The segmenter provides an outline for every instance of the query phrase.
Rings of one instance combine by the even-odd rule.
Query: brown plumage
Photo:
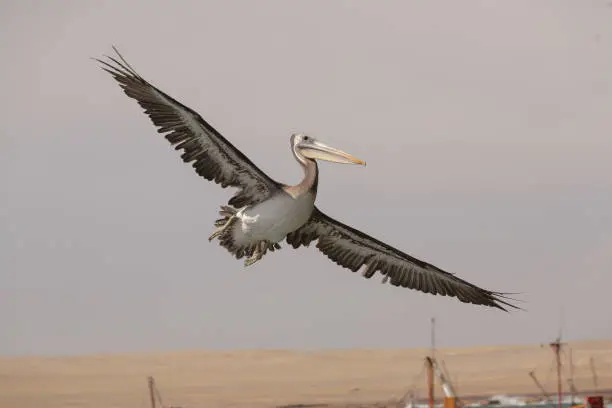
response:
[[[244,265],[250,265],[258,261],[269,251],[280,249],[279,242],[284,239],[295,248],[317,241],[316,247],[334,262],[354,272],[361,270],[364,277],[369,279],[379,271],[383,276],[383,283],[389,281],[391,285],[418,290],[429,294],[455,297],[461,302],[487,306],[505,310],[517,307],[507,302],[506,294],[480,288],[437,267],[422,261],[327,216],[314,206],[318,183],[318,169],[315,159],[348,164],[365,164],[365,162],[303,134],[292,134],[291,146],[294,156],[304,170],[304,180],[295,186],[289,186],[272,180],[197,113],[160,90],[141,77],[116,50],[119,59],[108,57],[110,62],[98,60],[105,71],[111,74],[128,97],[135,99],[154,124],[176,150],[182,150],[181,160],[191,164],[197,174],[224,187],[232,186],[239,189],[220,211],[221,218],[215,221],[216,230],[209,239],[218,238],[221,245],[237,258],[247,257]]]
[[[315,207],[310,219],[305,225],[287,235],[286,241],[295,248],[309,245],[312,241],[317,240],[316,247],[330,259],[336,263],[354,272],[363,269],[362,276],[369,279],[378,271],[384,276],[383,283],[389,282],[393,285],[417,290],[435,295],[457,297],[461,302],[494,307],[506,311],[506,307],[519,309],[505,300],[511,300],[502,293],[483,289],[437,267],[413,257],[366,234],[329,217]]]

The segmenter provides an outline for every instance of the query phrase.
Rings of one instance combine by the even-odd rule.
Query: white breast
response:
[[[284,192],[276,195],[267,200],[260,203],[251,208],[246,209],[241,216],[241,222],[234,230],[234,240],[238,243],[256,242],[264,239],[273,242],[278,242],[284,239],[287,234],[295,230],[304,224],[309,218],[314,208],[315,196],[312,194],[306,194],[297,198],[294,198]]]

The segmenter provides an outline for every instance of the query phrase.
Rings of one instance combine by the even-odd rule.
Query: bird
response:
[[[509,312],[509,308],[519,309],[505,293],[484,289],[424,261],[420,260],[326,214],[315,205],[319,180],[318,161],[365,166],[366,162],[304,133],[291,133],[289,142],[291,153],[303,170],[304,176],[298,184],[289,185],[274,180],[259,168],[198,113],[175,99],[139,75],[113,45],[116,56],[102,55],[105,60],[94,58],[101,68],[112,76],[126,95],[137,102],[156,128],[181,155],[182,161],[191,165],[198,175],[225,188],[231,187],[237,190],[225,205],[220,205],[219,218],[214,223],[215,228],[208,241],[217,239],[219,244],[237,259],[245,258],[244,268],[259,262],[267,253],[281,249],[282,240],[295,249],[309,246],[314,240],[318,250],[336,264],[353,272],[361,271],[363,278],[371,279],[378,271],[382,276],[382,283],[389,282],[392,286],[410,289],[433,295],[454,297],[463,303],[485,306]]]

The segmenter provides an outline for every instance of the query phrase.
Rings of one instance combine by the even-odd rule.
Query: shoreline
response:
[[[49,357],[26,356],[0,357],[0,406],[18,406],[22,408],[65,408],[77,406],[87,408],[104,406],[125,407],[148,407],[147,377],[153,376],[166,404],[188,408],[197,407],[266,408],[282,406],[324,404],[330,407],[370,404],[374,401],[398,401],[412,389],[421,400],[427,395],[424,364],[428,348],[390,350],[360,349],[308,351],[278,350],[198,351],[176,351],[164,353],[102,354],[85,356]],[[534,370],[553,399],[557,391],[554,377],[547,378],[554,357],[550,349],[538,345],[494,346],[459,348],[437,348],[436,357],[444,362],[459,398],[465,401],[482,401],[497,395],[529,397],[540,395],[527,372]],[[592,357],[596,363],[600,389],[609,388],[612,383],[612,340],[569,342],[574,358],[574,381],[578,391],[594,388],[589,363]],[[436,378],[435,393],[438,404],[443,394],[440,384]]]

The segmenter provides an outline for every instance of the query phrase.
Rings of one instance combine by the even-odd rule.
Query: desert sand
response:
[[[216,352],[192,351],[152,354],[103,355],[68,357],[0,357],[0,407],[38,408],[65,407],[149,407],[147,376],[154,377],[165,405],[180,406],[186,408],[207,407],[272,407],[295,404],[327,404],[334,405],[385,403],[398,400],[408,391],[415,389],[418,397],[426,397],[426,376],[423,370],[427,349],[407,349],[403,350],[349,350],[310,352],[265,350]],[[489,396],[499,394],[538,394],[527,372],[533,370],[547,389],[553,393],[556,387],[552,351],[545,345],[439,349],[436,356],[445,363],[460,396]],[[599,389],[612,389],[612,341],[573,342],[568,344],[573,350],[575,385],[580,390],[594,389],[589,361],[592,356],[597,367]],[[436,397],[442,397],[442,389],[436,384]]]

